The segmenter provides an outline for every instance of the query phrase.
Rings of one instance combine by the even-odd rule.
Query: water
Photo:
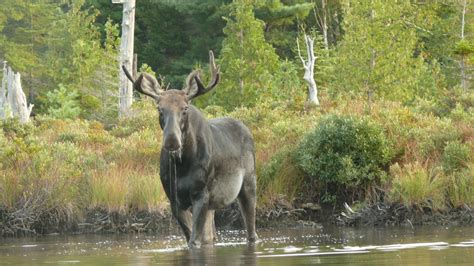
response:
[[[365,228],[361,229],[326,227],[310,229],[260,230],[259,235],[262,241],[254,246],[248,246],[245,242],[244,231],[228,231],[219,233],[219,241],[215,246],[193,250],[187,250],[185,240],[180,236],[122,235],[49,236],[33,238],[0,238],[0,264],[10,265],[14,264],[35,265],[53,264],[66,265],[82,264],[91,265],[241,265],[303,265],[326,264],[381,265],[474,265],[474,227],[432,227],[408,228]]]

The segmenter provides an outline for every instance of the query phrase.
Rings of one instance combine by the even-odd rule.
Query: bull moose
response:
[[[155,77],[144,72],[135,80],[123,65],[123,70],[133,84],[135,90],[154,99],[158,107],[160,127],[163,131],[163,138],[160,161],[160,176],[163,187],[170,202],[172,213],[183,231],[190,248],[198,247],[198,243],[209,244],[213,242],[215,237],[214,214],[215,210],[231,204],[237,197],[244,219],[249,243],[255,242],[257,237],[255,228],[256,188],[256,175],[254,143],[250,130],[240,121],[230,118],[219,118],[207,120],[201,112],[191,104],[191,100],[212,90],[218,83],[220,78],[219,67],[216,66],[213,53],[209,52],[210,61],[211,79],[207,87],[203,85],[198,71],[191,72],[186,79],[183,90],[170,89],[164,90]]]

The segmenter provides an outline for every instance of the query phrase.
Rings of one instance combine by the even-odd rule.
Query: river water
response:
[[[258,231],[261,241],[252,247],[245,244],[245,231],[220,231],[217,245],[189,251],[182,236],[166,235],[161,236],[132,234],[126,235],[91,235],[49,236],[30,238],[0,238],[0,264],[11,265],[19,264],[28,265],[42,265],[47,264],[64,265],[79,264],[92,265],[286,265],[343,264],[364,265],[474,265],[474,227],[363,228],[348,228],[324,227],[318,228],[283,229],[263,230]]]

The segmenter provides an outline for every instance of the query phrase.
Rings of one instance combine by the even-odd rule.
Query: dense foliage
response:
[[[302,140],[296,154],[297,161],[302,169],[310,176],[321,186],[323,186],[322,191],[326,190],[329,194],[323,196],[323,200],[332,201],[335,194],[343,192],[356,191],[364,191],[374,184],[379,183],[384,174],[383,170],[391,157],[389,144],[381,127],[366,119],[362,119],[351,117],[327,116],[318,123],[317,127]]]

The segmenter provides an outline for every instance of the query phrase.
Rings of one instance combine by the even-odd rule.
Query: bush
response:
[[[471,150],[469,146],[458,141],[447,142],[442,155],[442,165],[444,169],[447,173],[452,173],[456,171],[459,171],[467,166],[467,165],[471,160]]]
[[[346,116],[339,116],[331,115],[321,120],[319,124],[314,131],[305,136],[296,153],[296,159],[303,170],[317,181],[324,185],[325,194],[325,198],[332,202],[335,196],[340,193],[353,192],[361,188],[366,189],[378,182],[381,177],[385,175],[384,168],[390,159],[391,155],[390,148],[383,131],[381,127],[365,119],[357,118]]]
[[[31,123],[29,123],[21,124],[18,118],[9,118],[5,120],[0,120],[0,129],[2,129],[4,135],[9,138],[13,138],[15,137],[19,138],[23,138],[27,137],[33,133],[34,133],[35,128],[33,127]]]
[[[154,129],[157,133],[161,131],[159,123],[158,114],[154,105],[151,101],[142,101],[135,103],[132,109],[132,116],[124,119],[120,120],[117,126],[110,130],[110,134],[115,137],[120,138],[125,138],[131,135],[136,132],[139,132],[145,129]]]

